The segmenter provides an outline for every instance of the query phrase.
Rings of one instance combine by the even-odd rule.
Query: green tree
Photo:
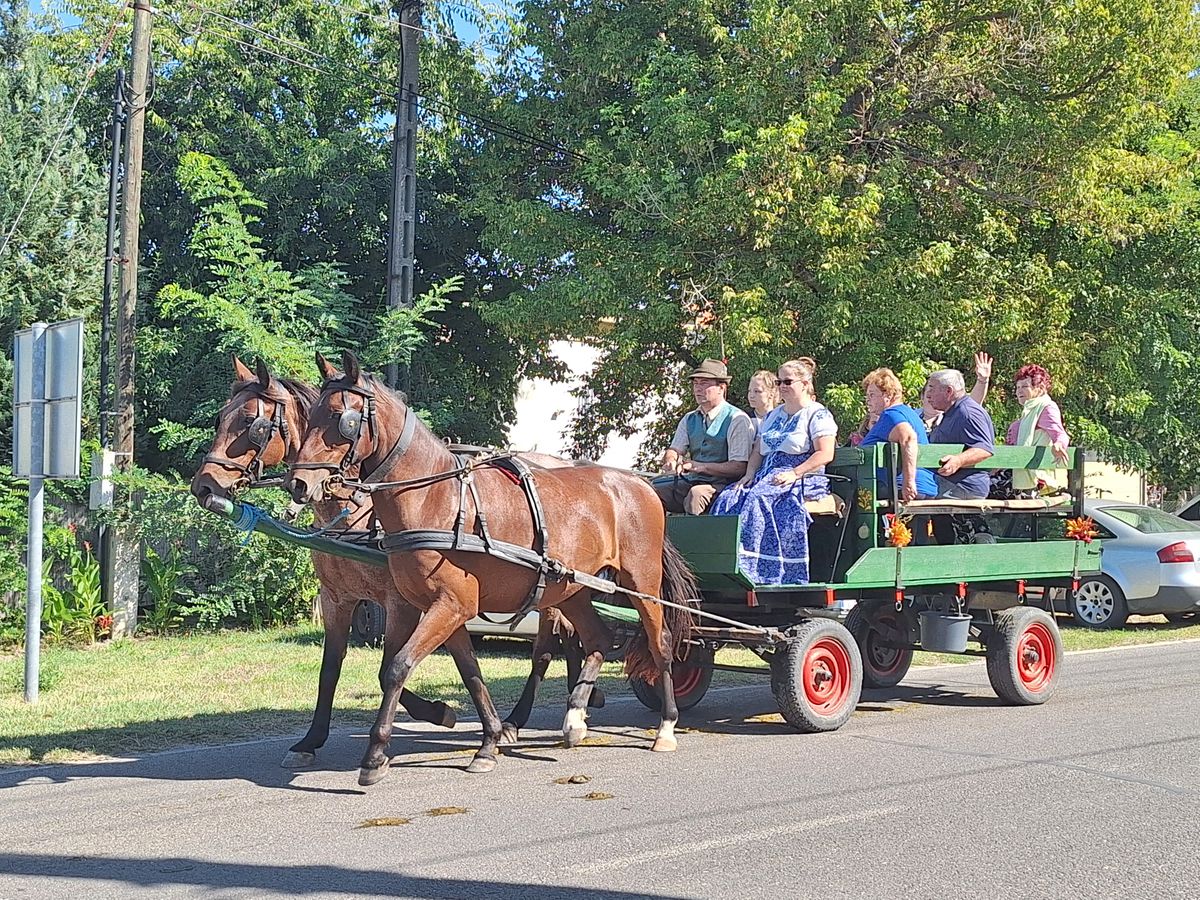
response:
[[[475,180],[489,238],[527,286],[486,309],[490,321],[539,345],[564,336],[601,345],[605,357],[589,382],[576,436],[581,449],[595,451],[610,428],[631,425],[632,413],[656,412],[686,367],[704,355],[725,355],[741,375],[803,352],[822,361],[819,376],[844,423],[857,417],[854,385],[866,370],[890,364],[912,385],[935,363],[967,368],[973,349],[988,348],[998,359],[997,419],[1016,412],[1002,382],[1024,361],[1040,361],[1054,372],[1065,410],[1081,438],[1129,459],[1139,454],[1170,482],[1196,475],[1149,427],[1197,442],[1196,420],[1176,407],[1196,347],[1191,286],[1155,271],[1149,260],[1168,246],[1191,265],[1194,162],[1190,139],[1167,115],[1196,59],[1196,18],[1190,3],[1125,0],[1100,6],[1028,0],[997,7],[975,2],[814,2],[674,0],[663,4],[574,5],[557,0],[530,0],[522,5],[528,48],[510,58],[496,82],[505,99],[496,114],[511,125],[566,145],[579,155],[494,147]]]
[[[31,19],[23,0],[0,0],[0,186],[0,319],[0,344],[11,349],[14,332],[38,320],[51,322],[75,316],[87,317],[90,339],[95,342],[95,311],[99,306],[104,253],[104,185],[99,169],[88,159],[82,128],[73,123],[54,147],[74,97],[80,74],[65,82],[51,62],[46,41],[37,28],[48,23]],[[12,371],[8,352],[0,363],[0,420],[11,421]],[[8,428],[0,430],[0,458],[11,459],[11,432]],[[94,392],[89,392],[86,410],[88,430],[94,426],[96,405]],[[95,354],[86,356],[94,373]]]
[[[211,278],[210,262],[193,249],[193,229],[200,214],[177,175],[187,153],[199,153],[221,161],[255,199],[253,228],[263,255],[335,304],[346,295],[357,300],[357,328],[328,341],[367,348],[384,307],[394,78],[399,40],[386,6],[363,0],[340,5],[326,0],[252,0],[244,4],[221,0],[198,7],[167,9],[155,22],[156,87],[148,113],[142,235],[150,269],[143,274],[146,297],[159,296],[167,284],[199,289]],[[480,234],[482,223],[462,208],[462,171],[481,148],[478,139],[443,105],[481,103],[487,92],[472,49],[430,37],[421,47],[422,130],[417,156],[419,171],[416,292],[419,296],[457,275],[463,280],[441,311],[427,309],[431,339],[413,360],[413,401],[434,411],[440,429],[461,439],[502,442],[504,422],[511,417],[513,381],[526,362],[519,344],[481,322],[479,311],[503,278]],[[100,0],[71,0],[71,8],[86,18],[86,27],[58,39],[58,59],[64,67],[81,58],[112,11]],[[138,345],[160,358],[187,352],[183,333],[152,304],[145,305]],[[140,426],[154,427],[156,414],[140,422],[139,453],[153,469],[178,464],[178,457],[157,457],[156,442]],[[225,387],[183,376],[192,404],[210,406],[224,396]],[[189,395],[172,385],[179,367],[153,372],[177,401]],[[438,6],[426,6],[426,24],[433,32],[450,30]],[[455,402],[454,391],[472,385],[469,403]],[[458,350],[463,341],[479,352],[468,355]]]

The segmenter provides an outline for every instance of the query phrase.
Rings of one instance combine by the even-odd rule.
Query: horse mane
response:
[[[304,382],[290,378],[273,376],[273,381],[279,384],[296,402],[300,412],[304,419],[308,417],[312,406],[319,397],[319,391],[314,387]],[[248,390],[263,393],[262,386],[256,378],[251,380],[238,381],[233,384],[230,391],[230,400],[243,391]]]

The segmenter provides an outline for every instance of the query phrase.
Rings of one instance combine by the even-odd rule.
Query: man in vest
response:
[[[662,457],[662,475],[654,480],[653,486],[667,511],[695,515],[704,514],[714,498],[724,487],[744,476],[751,449],[753,429],[749,415],[725,401],[730,379],[725,363],[707,358],[689,377],[698,408],[687,414],[680,423],[670,446]]]

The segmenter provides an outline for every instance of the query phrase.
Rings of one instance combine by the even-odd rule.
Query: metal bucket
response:
[[[919,614],[921,645],[922,650],[939,652],[958,653],[966,650],[972,617],[968,614],[954,614],[935,611],[923,611]]]

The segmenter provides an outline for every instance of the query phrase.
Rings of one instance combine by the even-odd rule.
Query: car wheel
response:
[[[1088,576],[1081,580],[1078,590],[1069,598],[1069,606],[1074,619],[1083,626],[1097,630],[1123,627],[1129,615],[1125,597],[1120,587],[1110,578],[1104,575]]]

